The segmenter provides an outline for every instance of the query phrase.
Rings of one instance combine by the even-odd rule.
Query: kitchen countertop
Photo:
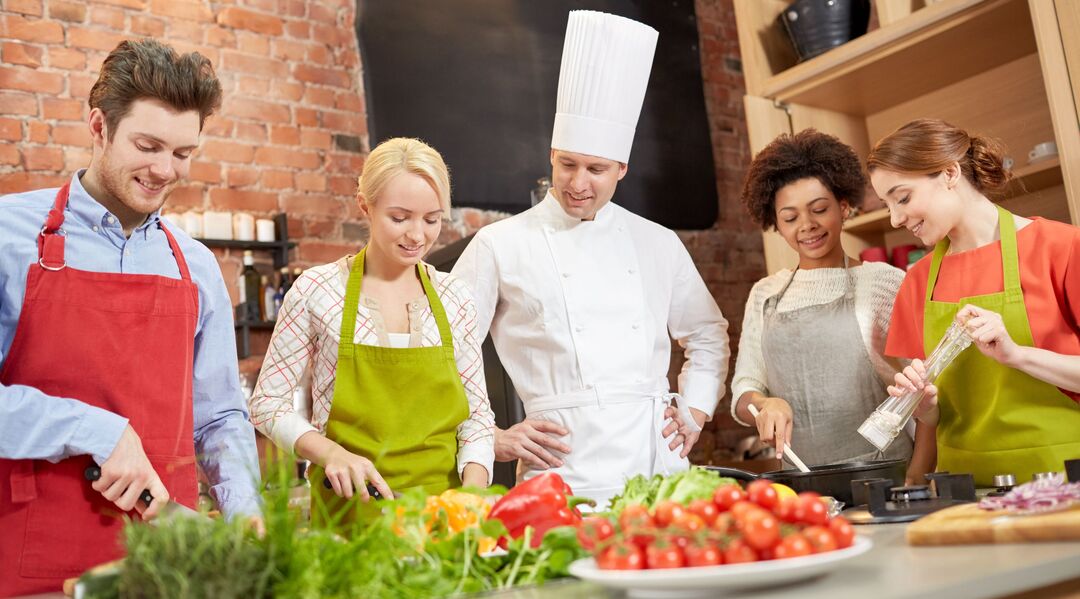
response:
[[[751,598],[789,596],[801,599],[856,597],[883,599],[915,597],[926,599],[934,597],[961,598],[997,597],[1020,593],[1075,579],[1078,584],[1069,586],[1074,594],[1080,587],[1080,542],[968,545],[932,547],[914,547],[907,545],[904,536],[906,524],[856,526],[857,531],[871,539],[875,545],[866,554],[838,564],[836,570],[824,576],[779,587],[716,594],[728,598]],[[592,584],[573,580],[553,583],[543,587],[522,589],[491,595],[500,599],[555,599],[616,598],[624,595]],[[1058,595],[1039,594],[1040,598]]]

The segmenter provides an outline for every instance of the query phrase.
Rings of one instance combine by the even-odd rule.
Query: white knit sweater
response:
[[[867,262],[851,269],[855,285],[855,315],[871,362],[880,379],[886,384],[892,384],[894,375],[903,362],[884,356],[884,350],[895,297],[905,275],[904,271],[882,262]],[[780,291],[791,276],[791,270],[785,269],[756,282],[747,301],[732,386],[731,412],[736,421],[746,426],[735,414],[735,408],[741,395],[752,390],[768,395],[766,369],[762,352],[763,317],[762,310],[765,300]],[[776,308],[781,313],[833,301],[843,295],[846,289],[847,277],[843,268],[822,268],[799,271]]]

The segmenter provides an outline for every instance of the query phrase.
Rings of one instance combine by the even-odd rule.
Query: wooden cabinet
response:
[[[1080,28],[1080,2],[1073,0],[875,0],[880,27],[853,41],[799,64],[776,17],[788,6],[787,0],[734,0],[747,92],[744,102],[751,149],[754,154],[779,134],[813,127],[841,138],[865,158],[872,144],[909,120],[922,117],[942,118],[969,131],[999,138],[1008,146],[1016,180],[1000,203],[1017,214],[1040,216],[1080,224]],[[845,223],[844,247],[855,256],[865,247],[918,243],[906,230],[893,230],[886,211],[881,208],[861,214]],[[763,235],[768,273],[797,264],[797,256],[775,232]],[[1037,143],[1053,140],[1058,145],[1059,156],[1028,164],[1028,151]]]

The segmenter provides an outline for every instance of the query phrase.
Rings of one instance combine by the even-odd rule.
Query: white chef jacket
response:
[[[676,233],[608,202],[592,221],[582,221],[566,214],[551,193],[540,204],[520,214],[482,228],[460,257],[452,272],[473,288],[478,315],[477,335],[481,337],[489,329],[501,361],[523,401],[527,417],[555,421],[571,431],[562,440],[573,448],[557,469],[576,494],[596,498],[600,507],[623,487],[626,478],[639,474],[670,473],[688,468],[688,461],[669,449],[660,435],[668,393],[667,374],[671,357],[670,336],[678,340],[687,357],[679,378],[679,393],[690,406],[712,415],[723,394],[729,359],[727,323]],[[521,464],[518,477],[526,479],[538,473]]]

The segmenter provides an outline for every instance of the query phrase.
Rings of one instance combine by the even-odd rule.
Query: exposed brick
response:
[[[210,22],[214,20],[213,14],[207,3],[201,1],[183,0],[151,0],[151,12],[156,15],[166,17],[171,17],[202,22]]]
[[[231,137],[235,122],[232,120],[215,113],[215,115],[211,116],[204,124],[204,128],[203,133],[209,137],[221,137],[226,138]]]
[[[294,109],[295,119],[295,124],[302,126],[307,126],[312,127],[319,126],[320,122],[319,117],[319,112],[315,110],[307,108],[298,108],[300,107]]]
[[[342,223],[342,238],[349,241],[365,243],[370,234],[370,227],[366,221],[350,222],[347,221]]]
[[[191,180],[209,183],[220,183],[222,179],[221,174],[221,166],[215,162],[193,160],[191,163],[188,176]]]
[[[357,186],[357,178],[349,176],[333,176],[329,178],[329,188],[332,193],[345,196],[351,196],[355,193]]]
[[[290,20],[285,22],[285,30],[287,35],[292,38],[301,39],[308,39],[310,36],[310,25],[308,22],[300,20]]]
[[[226,182],[229,187],[247,187],[255,184],[260,179],[259,170],[248,167],[230,167],[226,173]]]
[[[207,141],[202,144],[198,151],[199,157],[203,159],[223,162],[244,163],[250,163],[254,156],[255,150],[251,144],[213,139]]]
[[[266,125],[259,123],[254,123],[238,122],[235,126],[234,138],[252,142],[261,143],[265,143],[268,138]]]
[[[147,0],[95,0],[99,3],[106,4],[128,8],[142,10],[146,8],[147,4]]]
[[[73,26],[68,29],[68,42],[70,46],[81,48],[86,48],[99,50],[107,52],[111,51],[121,42],[129,37],[124,35],[104,32],[96,28],[89,28]]]
[[[327,156],[327,170],[332,173],[358,174],[362,170],[364,162],[364,157],[358,154],[332,153]]]
[[[223,53],[223,67],[230,72],[241,73],[276,78],[284,78],[288,76],[288,69],[287,65],[277,60],[246,55],[226,49]]]
[[[262,78],[246,76],[240,76],[237,82],[237,90],[240,94],[259,97],[264,97],[268,95],[269,91],[269,80]]]
[[[285,0],[280,4],[284,4],[284,12],[287,16],[294,17],[302,17],[306,16],[308,2],[305,0]]]
[[[170,42],[181,41],[185,41],[196,44],[202,44],[205,39],[205,24],[199,22],[180,19],[171,19],[169,25],[169,34]]]
[[[204,207],[204,186],[200,184],[189,184],[175,189],[167,198],[167,205],[170,211],[185,211],[189,209],[199,209]]]
[[[64,43],[64,33],[62,25],[54,21],[38,19],[30,20],[17,15],[5,15],[3,19],[5,32],[4,37],[14,39],[38,43]]]
[[[320,149],[330,149],[331,145],[331,135],[328,131],[303,128],[300,133],[300,145],[304,147]]]
[[[98,78],[94,75],[83,73],[76,73],[74,72],[68,75],[68,92],[71,97],[81,99],[88,99],[90,90]]]
[[[294,184],[292,173],[288,171],[268,170],[263,170],[260,177],[260,184],[267,189],[285,189],[292,188]]]
[[[85,104],[78,100],[49,97],[41,98],[42,114],[42,118],[49,119],[75,121],[79,121],[83,119],[83,108]]]
[[[236,34],[231,30],[216,26],[211,26],[206,29],[206,39],[207,43],[215,46],[236,48]]]
[[[315,169],[322,163],[318,153],[299,151],[276,147],[261,147],[256,149],[254,159],[256,163],[273,166],[284,166],[305,169]]]
[[[322,239],[327,239],[337,235],[339,224],[339,219],[317,218],[308,218],[303,220],[303,229],[305,237],[314,237]]]
[[[15,67],[0,67],[0,89],[29,91],[34,93],[51,94],[57,94],[63,90],[63,76],[56,73],[48,73],[36,71],[32,69],[17,66]]]
[[[41,0],[4,0],[3,5],[3,10],[16,13],[39,17],[43,15]]]
[[[237,48],[242,52],[258,56],[270,56],[270,42],[268,38],[262,35],[239,30],[236,34],[237,44]]]
[[[120,9],[105,7],[92,7],[90,13],[90,19],[91,23],[104,26],[116,30],[124,30],[125,13]]]
[[[282,39],[277,39],[273,41],[271,55],[280,60],[297,61],[304,60],[306,49],[305,44],[299,42]]]
[[[219,209],[252,212],[274,212],[278,210],[278,198],[277,194],[270,193],[219,188],[210,190],[210,202],[212,206]]]
[[[17,119],[4,118],[0,118],[0,139],[8,141],[18,141],[22,140],[23,134],[22,129],[21,120]]]
[[[305,85],[301,83],[289,82],[278,79],[274,79],[271,83],[271,88],[270,97],[277,99],[287,100],[295,102],[301,99],[305,90]]]
[[[311,30],[311,38],[335,47],[346,44],[351,43],[354,35],[349,27],[340,27],[336,25],[329,25],[317,23],[312,23]]]
[[[327,190],[327,178],[325,174],[310,172],[300,172],[295,175],[296,188],[303,191],[311,191],[322,192]]]
[[[83,70],[86,66],[86,54],[82,51],[71,48],[59,47],[49,47],[48,52],[49,65],[54,68],[69,70]]]
[[[278,10],[278,0],[244,0],[245,5],[265,12],[272,12]]]
[[[30,121],[28,124],[27,141],[31,143],[42,144],[50,143],[50,128],[49,124],[41,121]]]
[[[22,148],[23,162],[23,167],[29,171],[59,171],[63,169],[64,165],[64,158],[63,151],[60,147],[46,146],[25,146]]]
[[[220,69],[220,53],[219,49],[212,46],[181,40],[169,40],[169,44],[179,53],[184,54],[186,53],[197,52],[211,61],[215,68]]]
[[[354,92],[341,92],[336,94],[334,106],[339,109],[352,112],[361,113],[365,111],[364,99]]]
[[[270,142],[274,144],[283,145],[291,145],[295,146],[300,144],[300,135],[299,128],[288,126],[270,126]]]
[[[293,77],[298,80],[311,83],[316,83],[344,88],[350,88],[352,85],[352,78],[349,73],[341,70],[323,68],[310,66],[305,64],[298,64],[292,70]]]
[[[216,18],[218,24],[236,29],[243,29],[266,35],[277,36],[282,35],[284,29],[282,19],[271,15],[259,13],[236,7],[229,7],[220,11]]]
[[[341,243],[332,243],[309,241],[301,241],[299,245],[299,256],[301,260],[314,264],[321,264],[333,262],[345,255],[355,253],[357,249],[353,244]]]
[[[49,18],[70,22],[81,23],[85,21],[87,13],[86,5],[81,2],[71,2],[60,0],[50,0],[48,7]]]
[[[81,147],[91,147],[91,137],[87,125],[83,124],[77,125],[57,125],[52,128],[52,141],[57,144]]]
[[[308,86],[304,94],[303,101],[304,105],[318,105],[332,108],[335,107],[335,97],[336,93],[334,89],[325,87],[315,86]]]
[[[0,46],[0,57],[5,63],[16,64],[33,67],[38,67],[42,65],[44,51],[42,47],[23,44],[15,42],[3,42]]]
[[[0,175],[0,195],[61,186],[69,177],[62,175],[53,175],[41,173],[31,173],[19,171]]]
[[[317,43],[308,45],[307,54],[307,61],[317,65],[328,66],[334,64],[333,56],[328,47],[324,44]]]
[[[5,115],[15,115],[36,116],[38,113],[38,106],[37,97],[32,94],[18,92],[0,91],[0,114]]]
[[[0,144],[0,165],[17,165],[21,163],[21,157],[17,145],[12,143],[7,143],[3,144]]]
[[[344,199],[324,194],[285,194],[282,199],[282,209],[289,213],[297,213],[330,217],[341,218],[346,215],[347,211]],[[299,173],[295,176],[299,178]]]
[[[229,116],[253,119],[265,122],[290,122],[290,111],[288,107],[282,104],[244,98],[235,97],[226,100],[223,113]]]
[[[335,112],[324,112],[322,115],[322,122],[325,127],[330,129],[349,133],[362,134],[366,132],[366,121],[364,115],[350,112]]]
[[[153,37],[161,37],[164,35],[166,22],[164,20],[144,15],[132,15],[130,26],[131,32],[142,36]]]
[[[74,147],[67,147],[63,149],[64,151],[64,161],[63,172],[73,172],[77,170],[88,166],[92,157],[92,153],[90,149]]]

